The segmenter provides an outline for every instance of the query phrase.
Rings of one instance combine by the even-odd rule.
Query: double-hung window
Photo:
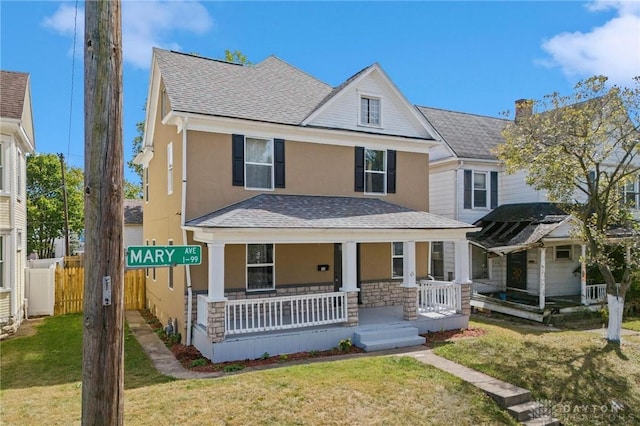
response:
[[[636,179],[630,181],[625,184],[623,189],[624,195],[624,200],[627,205],[631,208],[636,209],[640,209],[640,176]]]
[[[473,179],[473,204],[474,208],[486,208],[488,204],[487,203],[487,174],[483,172],[474,172]]]
[[[361,96],[360,101],[360,124],[367,126],[381,126],[381,102],[380,98],[378,98],[367,96]]]
[[[245,187],[248,189],[258,189],[269,190],[273,189],[274,170],[273,163],[274,156],[273,147],[273,139],[263,139],[246,137],[245,142]]]
[[[403,251],[403,242],[392,242],[392,278],[403,278],[403,264],[404,260]]]
[[[364,193],[386,194],[386,151],[381,150],[365,149],[365,184]]]
[[[274,244],[247,244],[247,291],[251,291],[270,290],[274,288]]]

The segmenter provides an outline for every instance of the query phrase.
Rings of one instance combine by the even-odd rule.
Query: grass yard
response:
[[[640,331],[640,319],[631,319],[623,322],[622,327],[629,330]]]
[[[221,424],[237,425],[254,424],[286,424],[439,425],[446,424],[467,425],[516,425],[513,420],[480,391],[450,375],[410,358],[376,357],[292,366],[232,375],[218,379],[174,381],[157,373],[135,339],[127,330],[125,341],[125,425]],[[14,338],[0,343],[0,382],[1,418],[3,425],[67,425],[80,423],[81,403],[81,362],[82,318],[79,314],[44,319],[34,335]]]
[[[506,322],[480,318],[469,326],[484,328],[487,332],[484,336],[472,339],[460,339],[442,343],[436,347],[435,353],[449,359],[497,378],[531,390],[534,399],[553,407],[553,412],[565,425],[628,424],[640,424],[640,336],[624,336],[622,347],[607,344],[600,333],[577,331],[546,331],[543,326],[536,327],[513,325]],[[623,406],[620,411],[612,414],[613,406]]]

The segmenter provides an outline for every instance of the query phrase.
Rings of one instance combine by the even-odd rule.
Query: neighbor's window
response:
[[[167,185],[167,193],[170,195],[173,191],[173,147],[171,141],[167,146],[167,178],[168,176]]]
[[[640,177],[637,178],[639,179],[630,181],[625,184],[623,189],[625,202],[632,208],[636,209],[640,209]]]
[[[556,246],[555,249],[555,260],[559,261],[563,261],[572,260],[573,256],[573,252],[572,247],[571,245],[562,245],[560,246]]]
[[[0,144],[0,191],[4,190],[4,145]]]
[[[22,153],[19,149],[17,152],[17,159],[16,168],[17,166],[16,175],[17,180],[16,183],[16,192],[18,198],[22,197],[22,184],[23,176],[22,178],[23,168],[23,157]]]
[[[266,290],[270,290],[274,288],[274,244],[247,244],[247,291]]]
[[[403,242],[392,242],[392,278],[403,278]]]
[[[360,124],[364,125],[373,126],[381,126],[381,100],[377,98],[365,96],[360,97]]]
[[[386,193],[386,151],[380,150],[365,149],[365,193],[377,193],[382,194]]]
[[[487,173],[483,172],[474,172],[473,177],[473,206],[477,208],[487,208],[487,193],[488,195],[487,186]]]
[[[273,189],[273,139],[263,139],[247,137],[245,140],[245,187],[248,189],[264,189],[269,190]]]

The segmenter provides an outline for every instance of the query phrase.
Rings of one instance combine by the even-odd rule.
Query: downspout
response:
[[[187,151],[186,147],[187,141],[187,137],[188,117],[185,116],[182,129],[182,179],[181,202],[181,225],[183,241],[183,245],[188,245],[187,236],[187,232],[184,228],[185,224],[186,210],[187,172]],[[192,333],[192,289],[190,265],[185,265],[186,270],[187,296],[187,317],[186,344],[187,346],[191,346]]]

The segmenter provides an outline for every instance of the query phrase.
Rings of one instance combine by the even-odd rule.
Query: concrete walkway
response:
[[[489,376],[436,355],[424,346],[396,349],[369,353],[362,353],[331,357],[331,360],[347,359],[368,356],[408,356],[449,373],[479,388],[496,401],[499,406],[508,410],[513,417],[520,421],[524,421],[536,407],[531,401],[531,393],[527,390],[496,379]],[[220,377],[229,373],[218,372],[210,373],[195,372],[184,368],[176,359],[170,351],[144,320],[138,311],[130,310],[126,312],[126,320],[132,333],[144,349],[152,361],[155,368],[161,373],[177,379],[196,379]],[[312,360],[296,361],[261,367],[248,368],[242,371],[250,371],[260,369],[275,368],[303,363],[330,361],[326,358],[317,358]],[[536,419],[536,422],[525,422],[525,424],[536,424],[545,425],[556,424],[553,419]]]

